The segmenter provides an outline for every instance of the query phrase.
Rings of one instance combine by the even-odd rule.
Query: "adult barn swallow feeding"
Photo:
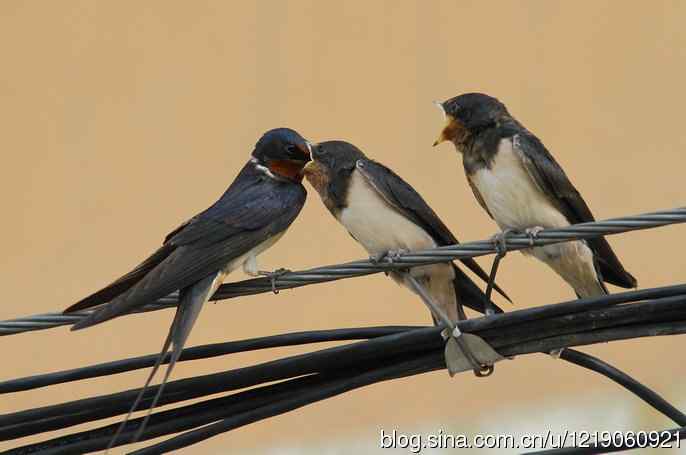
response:
[[[392,256],[402,250],[420,250],[459,243],[455,237],[420,195],[407,183],[390,169],[375,161],[368,159],[365,154],[352,144],[341,141],[329,141],[312,145],[312,160],[306,167],[304,172],[307,179],[319,194],[324,204],[331,213],[347,230],[354,239],[363,246],[372,257],[380,259],[387,255]],[[441,321],[452,324],[465,317],[462,304],[483,313],[488,299],[478,286],[453,262],[414,267],[408,272],[393,271],[389,274],[395,281],[418,294],[431,310],[435,324]],[[484,281],[488,281],[488,276],[473,259],[469,258],[460,261]],[[507,298],[506,294],[496,285],[495,289]]]
[[[179,304],[159,359],[143,389],[147,387],[167,351],[172,347],[171,357],[155,402],[159,396],[179,356],[202,306],[213,294],[227,275],[240,266],[251,276],[269,274],[258,270],[256,257],[274,244],[284,233],[300,212],[306,199],[306,192],[302,182],[302,169],[310,159],[310,144],[293,129],[281,128],[268,131],[259,139],[250,158],[233,182],[218,201],[168,234],[160,248],[133,270],[112,283],[68,308],[65,314],[104,304],[87,317],[73,326],[73,330],[85,328],[125,314],[179,290]]]
[[[445,116],[446,124],[434,145],[450,140],[462,155],[464,167],[469,184],[478,202],[503,231],[524,231],[534,236],[543,228],[563,228],[572,224],[595,221],[586,203],[560,166],[539,139],[520,124],[497,99],[480,93],[470,93],[458,96],[438,104]],[[637,287],[636,279],[626,271],[604,237],[597,237],[592,239],[575,241],[522,250],[523,254],[530,254],[547,264],[571,286],[579,298],[608,294],[604,281],[625,288]]]

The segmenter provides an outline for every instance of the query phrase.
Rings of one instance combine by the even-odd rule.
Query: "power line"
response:
[[[391,326],[324,330],[283,334],[184,349],[181,361],[214,357],[253,350],[336,341],[354,341],[349,343],[226,371],[173,381],[167,384],[158,407],[197,398],[203,401],[154,413],[141,440],[172,434],[170,439],[134,452],[140,455],[158,454],[185,447],[219,434],[371,384],[420,374],[446,368],[440,327],[395,327]],[[459,322],[460,331],[479,336],[502,355],[509,357],[562,350],[559,358],[609,378],[679,425],[671,431],[675,439],[686,437],[686,415],[648,387],[607,363],[569,347],[619,340],[686,333],[686,283],[658,288],[637,290],[513,311]],[[493,241],[485,240],[401,255],[391,263],[378,264],[365,260],[284,274],[273,281],[263,278],[222,285],[213,299],[225,299],[359,276],[396,269],[495,253]],[[125,414],[139,389],[120,392],[0,415],[0,440],[12,440]],[[671,210],[543,231],[534,240],[525,235],[510,235],[506,241],[507,251],[686,222],[686,208]],[[156,356],[150,355],[0,382],[0,393],[6,394],[135,370],[151,366]],[[120,423],[114,423],[90,430],[80,431],[11,449],[6,454],[40,453],[45,454],[87,453],[105,448]],[[85,316],[85,312],[71,315],[55,313],[0,322],[0,334],[5,335],[71,324]],[[610,445],[591,448],[567,448],[543,452],[553,454],[603,453],[631,449],[625,445]],[[132,419],[118,440],[119,445],[129,443],[141,419]],[[172,295],[140,310],[151,311],[176,305],[176,296]],[[157,385],[147,391],[138,408],[146,410],[157,390]],[[205,398],[216,393],[225,393],[218,398]]]
[[[222,285],[211,300],[221,300],[294,288],[314,284],[361,276],[393,270],[459,259],[475,257],[496,253],[496,247],[491,239],[472,242],[401,254],[390,262],[375,263],[367,259],[343,264],[324,266],[306,270],[285,273],[273,279],[265,278],[251,279]],[[686,207],[639,215],[573,225],[563,229],[549,229],[541,231],[534,239],[525,234],[514,234],[507,236],[505,243],[506,250],[511,251],[574,240],[610,235],[686,222]],[[93,310],[65,315],[59,312],[42,314],[0,322],[0,336],[45,329],[73,324],[89,315]],[[147,312],[175,306],[178,302],[178,294],[173,294],[141,308],[135,312]]]

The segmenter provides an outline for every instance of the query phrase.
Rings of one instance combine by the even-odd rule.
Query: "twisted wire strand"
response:
[[[403,253],[394,258],[377,263],[368,259],[341,264],[318,267],[307,270],[288,272],[272,278],[256,278],[222,285],[212,297],[214,301],[294,288],[314,284],[356,277],[398,269],[487,255],[496,253],[497,249],[493,240],[483,240],[419,251]],[[547,229],[540,232],[533,238],[526,234],[510,234],[504,240],[505,251],[514,251],[539,246],[659,227],[686,222],[686,207],[672,209],[638,215],[578,224],[559,229]],[[42,330],[72,324],[88,316],[94,310],[90,310],[66,315],[61,313],[49,313],[3,321],[0,321],[0,336],[9,335],[30,331]],[[136,313],[152,311],[176,306],[178,302],[178,293],[174,293],[132,312]]]

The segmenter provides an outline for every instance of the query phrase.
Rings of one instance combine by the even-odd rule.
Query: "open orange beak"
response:
[[[446,119],[445,124],[438,137],[433,144],[433,146],[437,146],[443,142],[453,140],[457,135],[463,128],[460,122],[450,115],[446,115],[445,118]]]
[[[455,136],[455,132],[459,129],[459,122],[457,122],[453,116],[445,113],[445,109],[440,101],[434,101],[434,103],[441,111],[445,120],[445,124],[438,137],[434,142],[433,145],[435,147],[443,142],[452,140]]]

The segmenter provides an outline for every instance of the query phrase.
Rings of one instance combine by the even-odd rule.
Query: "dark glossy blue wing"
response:
[[[535,136],[527,132],[517,134],[512,137],[514,151],[518,152],[524,167],[540,189],[561,212],[571,224],[595,221],[593,214],[583,198],[562,169],[540,140]],[[603,236],[587,240],[588,244],[595,254],[598,267],[603,280],[621,287],[630,288],[636,287],[637,281],[623,266],[607,241]]]
[[[421,227],[432,236],[439,246],[444,246],[459,243],[457,239],[416,190],[390,169],[379,163],[368,159],[361,159],[362,165],[360,170],[374,188],[382,195],[385,200],[403,215]],[[488,282],[489,276],[472,258],[459,260],[484,281]],[[509,296],[496,284],[493,288],[510,301]]]
[[[83,328],[129,312],[134,308],[144,305],[190,285],[224,268],[233,260],[247,253],[262,243],[285,230],[298,215],[305,201],[306,193],[302,185],[289,182],[279,182],[245,168],[232,185],[214,205],[185,223],[168,235],[162,248],[150,258],[156,258],[151,264],[137,282],[73,328]],[[164,250],[164,257],[158,252]]]

